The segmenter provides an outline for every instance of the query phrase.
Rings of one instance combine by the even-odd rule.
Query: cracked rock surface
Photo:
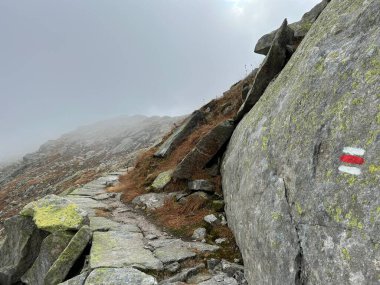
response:
[[[278,76],[267,88],[262,97],[238,125],[231,139],[222,164],[222,175],[226,214],[246,264],[245,273],[250,284],[379,284],[380,280],[380,208],[379,186],[380,182],[379,160],[380,146],[379,119],[380,63],[380,2],[376,0],[332,0],[318,18],[290,60]],[[339,166],[354,167],[339,161],[345,147],[363,148],[365,163],[356,166],[356,174],[342,173]]]

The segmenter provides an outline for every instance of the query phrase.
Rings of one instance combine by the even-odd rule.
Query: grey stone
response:
[[[294,30],[294,39],[288,44],[298,45],[305,36],[310,29],[313,24],[327,5],[330,0],[325,0],[320,3],[314,7],[309,12],[305,13],[300,21],[290,24],[289,27]],[[266,55],[269,51],[276,34],[278,30],[276,30],[268,34],[267,34],[260,38],[255,47],[255,52],[261,54]]]
[[[189,278],[195,275],[196,275],[205,268],[205,265],[204,264],[200,264],[196,266],[191,268],[188,268],[181,270],[181,272],[159,283],[161,285],[167,285],[176,282],[180,282],[185,281]]]
[[[7,235],[3,245],[0,249],[0,284],[5,285],[15,284],[19,281],[21,277],[32,265],[38,255],[41,244],[47,233],[39,230],[35,225],[30,217],[15,216],[4,221],[5,230]]]
[[[207,133],[206,135],[202,137],[196,145],[185,157],[177,166],[173,174],[173,177],[181,179],[186,179],[190,178],[193,173],[198,170],[204,168],[207,163],[215,156],[220,149],[229,139],[235,127],[233,120],[226,120],[218,125]]]
[[[98,201],[105,200],[116,197],[118,195],[115,193],[104,193],[102,194],[97,195],[91,197],[93,198],[93,199]]]
[[[211,270],[214,270],[219,264],[220,266],[221,260],[212,258],[208,260],[207,261],[207,268]]]
[[[188,284],[198,284],[204,281],[209,280],[213,277],[212,274],[205,272],[198,274],[189,278],[186,280]]]
[[[205,238],[206,234],[206,229],[204,228],[199,228],[195,229],[193,233],[192,238],[198,240],[203,240]]]
[[[169,272],[173,273],[177,272],[180,268],[180,266],[179,262],[175,262],[165,265],[165,270],[169,271]]]
[[[174,131],[172,135],[163,143],[154,155],[154,156],[159,157],[165,157],[171,153],[171,151],[177,147],[196,127],[204,121],[204,114],[200,111],[196,111],[192,113],[190,117],[186,119],[184,123]]]
[[[194,180],[189,182],[188,185],[189,190],[194,191],[201,191],[210,192],[214,192],[215,188],[213,183],[207,180],[201,179],[199,180]]]
[[[86,280],[85,285],[105,285],[103,284],[112,285],[157,285],[157,282],[155,278],[136,269],[132,268],[99,268],[92,271]]]
[[[39,254],[32,266],[23,276],[20,280],[26,284],[35,285],[44,285],[44,279],[46,275],[50,268],[60,255],[69,243],[72,238],[74,234],[67,232],[59,231],[61,232],[56,232],[50,235],[43,240]]]
[[[235,117],[235,121],[238,122],[242,119],[245,114],[248,113],[260,98],[266,89],[269,84],[274,78],[283,68],[287,62],[290,56],[288,52],[286,47],[293,37],[294,32],[289,28],[287,24],[287,20],[285,19],[279,30],[278,30],[269,50],[268,54],[261,65],[257,73],[252,87],[247,95],[246,99],[240,108],[236,116]]]
[[[198,283],[198,285],[240,285],[235,279],[226,275],[222,273],[219,274],[215,276],[214,276],[210,279],[209,280]]]
[[[157,249],[154,251],[154,255],[164,263],[168,263],[181,261],[186,259],[191,258],[196,256],[196,253],[190,249],[186,247],[182,246],[177,246],[174,244],[166,246]]]
[[[219,238],[215,240],[216,245],[217,244],[221,244],[226,242],[228,240],[225,238]]]
[[[89,197],[85,197],[72,195],[70,195],[66,196],[66,198],[76,205],[78,205],[79,208],[84,210],[90,217],[96,215],[96,210],[103,210],[108,211],[110,210],[110,206],[102,202],[98,201],[95,200]]]
[[[213,214],[209,214],[211,215],[208,215],[204,217],[204,221],[210,224],[216,223],[218,220],[218,218]]]
[[[87,196],[91,197],[97,195],[106,193],[104,192],[106,191],[102,188],[83,188],[85,187],[76,189],[69,193],[69,195],[86,196]]]
[[[164,193],[147,193],[149,194],[144,194],[137,197],[132,200],[132,204],[141,206],[145,206],[147,209],[152,210],[164,206],[166,200],[169,199],[173,199],[171,195]]]
[[[85,283],[85,281],[89,274],[89,272],[85,272],[68,280],[64,282],[59,284],[60,285],[84,285]]]
[[[222,271],[228,275],[229,277],[233,277],[236,273],[237,272],[244,272],[244,266],[237,264],[229,262],[226,260],[222,260],[221,263]]]
[[[380,216],[374,214],[380,204],[379,187],[380,183],[379,160],[380,147],[379,122],[376,118],[379,114],[380,4],[378,0],[355,1],[351,0],[332,0],[312,27],[286,66],[257,103],[236,128],[226,152],[222,166],[223,189],[228,220],[243,256],[247,281],[251,284],[379,284],[380,236]],[[365,164],[357,166],[357,175],[340,172],[339,167],[344,164],[339,160],[345,147],[359,147],[365,149]]]
[[[90,217],[90,227],[92,231],[108,231],[112,230],[114,231],[118,230],[122,230],[130,232],[141,232],[139,228],[135,225],[133,224],[122,224],[103,217]]]
[[[143,235],[139,233],[124,231],[111,231],[107,232],[94,232],[93,241],[90,256],[90,268],[109,267],[124,267],[131,266],[143,269],[161,270],[163,269],[163,265],[161,261],[153,255],[151,251],[144,248]]]
[[[81,255],[84,250],[90,241],[92,236],[92,232],[88,226],[83,226],[72,238],[67,246],[59,256],[50,268],[46,275],[44,280],[45,284],[57,284],[63,282],[75,262]]]

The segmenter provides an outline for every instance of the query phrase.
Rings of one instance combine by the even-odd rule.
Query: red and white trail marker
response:
[[[360,148],[348,147],[344,147],[343,152],[344,154],[340,157],[340,161],[346,164],[354,165],[358,166],[364,164],[365,160],[362,156],[365,154],[365,150]],[[357,167],[353,166],[340,165],[338,169],[342,172],[354,175],[360,175],[361,173],[361,169]]]

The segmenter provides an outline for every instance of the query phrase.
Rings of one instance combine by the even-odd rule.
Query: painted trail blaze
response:
[[[364,156],[365,150],[360,148],[349,147],[345,147],[344,146],[343,151],[344,154],[340,157],[340,161],[346,164],[356,165],[360,165],[364,164],[365,160],[360,156]],[[361,173],[361,169],[357,167],[352,166],[340,165],[338,169],[342,172],[354,175],[360,175]]]

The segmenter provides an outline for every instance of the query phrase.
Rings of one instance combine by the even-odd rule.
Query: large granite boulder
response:
[[[38,256],[32,266],[21,279],[23,283],[33,285],[44,285],[44,279],[46,275],[50,268],[60,255],[69,243],[72,238],[74,234],[67,232],[62,231],[51,234],[45,239],[42,243],[40,251]]]
[[[185,157],[178,165],[173,174],[173,178],[186,179],[190,178],[194,171],[201,169],[215,156],[222,147],[229,139],[235,127],[233,120],[226,120],[219,124],[207,133]]]
[[[260,100],[238,125],[231,139],[222,166],[223,185],[227,217],[243,255],[246,276],[250,284],[380,284],[380,197],[379,193],[380,177],[380,9],[380,0],[332,0],[314,24],[291,59],[275,81],[269,86]]]
[[[266,89],[269,84],[275,77],[283,68],[292,54],[288,52],[287,46],[292,40],[294,34],[293,30],[289,28],[287,24],[286,18],[277,32],[274,39],[272,43],[268,54],[261,65],[255,77],[252,88],[249,91],[246,98],[235,117],[235,121],[239,122],[247,112],[249,112],[254,105],[260,98]]]
[[[23,275],[33,263],[38,256],[42,241],[48,234],[40,230],[34,225],[33,220],[29,217],[15,216],[7,220],[6,220],[4,224],[7,235],[3,245],[0,250],[0,284],[4,285],[8,285],[17,283]]]
[[[32,202],[25,206],[20,213],[20,215],[33,217],[34,222],[38,228],[47,231],[52,232],[64,230],[77,230],[84,225],[89,223],[89,221],[87,213],[69,200],[55,195],[49,195],[37,201]]]
[[[154,155],[154,156],[163,158],[169,155],[175,147],[179,145],[197,126],[205,120],[203,112],[197,110],[190,115],[172,134],[159,148]]]
[[[310,29],[313,24],[330,1],[331,0],[324,0],[312,8],[309,12],[305,13],[300,21],[290,24],[289,26],[294,32],[294,37],[290,43],[289,41],[289,45],[298,45],[302,40]],[[279,30],[275,30],[270,33],[265,35],[260,38],[255,47],[255,52],[259,54],[267,55],[269,51],[276,34]]]

